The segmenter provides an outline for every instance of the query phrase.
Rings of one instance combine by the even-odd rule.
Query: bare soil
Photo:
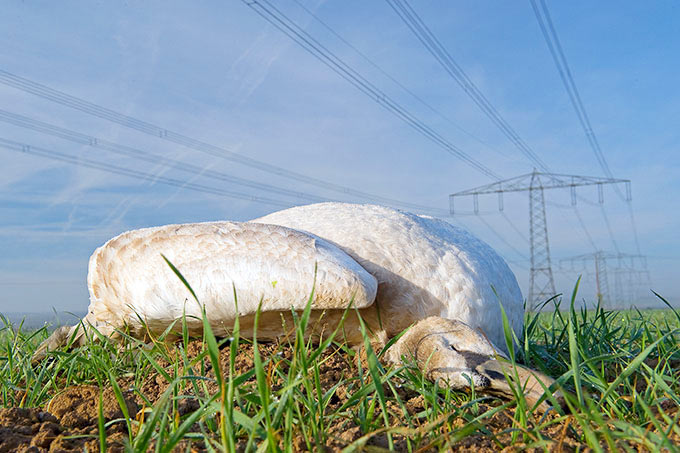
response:
[[[98,411],[101,393],[102,411],[106,422],[115,421],[107,427],[107,447],[110,452],[123,452],[128,433],[119,404],[110,386],[102,389],[96,386],[73,386],[55,395],[44,408],[0,408],[0,452],[62,452],[99,451]],[[467,425],[474,415],[471,408],[467,418],[444,416],[441,423],[413,425],[416,416],[427,408],[423,396],[413,391],[399,388],[399,396],[412,420],[412,425],[408,428],[403,409],[395,403],[389,402],[389,417],[392,427],[402,427],[393,436],[395,451],[407,451],[407,438],[420,442],[420,451],[437,451],[433,446],[428,446],[428,435],[433,431],[445,438],[457,429]],[[515,408],[501,411],[473,428],[467,436],[453,444],[451,451],[474,451],[480,453],[491,451],[526,451],[521,435],[511,443],[512,432],[519,430],[515,421]],[[387,435],[378,427],[370,437],[363,432],[357,422],[349,418],[342,418],[327,428],[328,438],[326,451],[338,451],[363,437],[367,438],[365,445],[371,452],[388,448]],[[169,384],[161,374],[150,374],[134,392],[132,382],[119,381],[130,416],[139,420],[144,416],[144,409],[158,400]],[[342,380],[350,380],[357,377],[356,358],[350,358],[345,350],[331,346],[325,352],[320,371],[321,384],[325,392]],[[546,448],[551,451],[590,451],[580,442],[581,432],[572,416],[552,424],[541,432],[543,439],[547,440]],[[237,375],[253,368],[253,349],[251,344],[241,344],[235,364]],[[275,355],[281,359],[291,359],[294,354],[290,346],[278,344],[264,344],[259,346],[262,357]],[[350,397],[352,389],[342,384],[331,399],[329,410],[339,408]],[[179,400],[177,408],[179,416],[195,411],[199,406],[197,399],[189,398]],[[267,371],[273,387],[281,385],[271,367],[279,367],[285,374],[286,360],[272,360]],[[177,451],[205,451],[202,443],[186,441],[178,446]],[[229,348],[224,348],[220,356],[222,370],[229,370]],[[308,451],[308,445],[301,433],[295,440],[296,451]],[[192,342],[187,351],[189,356],[194,357],[201,352],[201,342]],[[483,413],[491,407],[481,403],[475,413]],[[202,365],[209,375],[213,372],[207,359]],[[543,414],[529,414],[529,419],[536,422]],[[556,414],[545,414],[548,420],[556,420]],[[214,392],[218,389],[211,382],[209,390]],[[359,358],[365,370],[367,363]],[[170,373],[170,363],[164,364]],[[680,439],[674,438],[674,442],[680,445]],[[512,443],[512,447],[500,448]],[[385,388],[387,395],[392,393]]]

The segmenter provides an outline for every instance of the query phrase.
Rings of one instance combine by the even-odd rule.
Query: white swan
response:
[[[322,203],[283,210],[252,221],[267,224],[273,224],[311,233],[330,241],[341,248],[377,279],[379,286],[376,303],[381,311],[383,326],[388,337],[397,334],[414,322],[429,316],[436,316],[459,321],[482,331],[497,346],[505,350],[500,304],[502,303],[513,328],[518,336],[522,330],[524,315],[523,298],[515,276],[501,257],[489,246],[470,234],[442,220],[411,214],[380,206],[337,203]]]
[[[117,329],[125,328],[142,338],[148,329],[157,335],[186,313],[190,333],[201,333],[201,308],[163,259],[161,253],[178,268],[194,290],[216,335],[228,335],[236,317],[240,317],[242,335],[252,334],[252,324],[260,299],[263,307],[257,338],[276,339],[292,324],[291,310],[303,310],[316,278],[309,335],[319,335],[334,329],[351,300],[372,332],[371,342],[383,343],[413,325],[386,354],[391,361],[399,364],[404,356],[412,357],[432,379],[443,378],[455,389],[469,386],[470,378],[478,389],[511,394],[503,373],[505,364],[497,358],[505,349],[500,306],[501,302],[516,333],[520,334],[524,317],[522,296],[515,277],[501,257],[482,241],[446,222],[378,206],[335,203],[324,203],[287,209],[246,223],[217,222],[157,227],[123,233],[96,250],[90,259],[88,280],[91,302],[83,326],[95,326],[101,333],[115,337]],[[551,378],[522,369],[519,373],[527,395],[533,402],[543,395],[543,386],[552,384]],[[36,359],[44,356],[47,350],[62,346],[72,336],[85,340],[81,327],[59,328],[36,352]],[[353,314],[346,319],[343,333],[350,344],[363,345],[357,317]],[[238,314],[234,302],[234,289],[238,299]]]

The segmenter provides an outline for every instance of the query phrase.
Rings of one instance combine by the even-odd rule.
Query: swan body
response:
[[[242,336],[253,335],[255,314],[261,306],[258,339],[275,339],[285,335],[293,324],[292,311],[304,309],[311,297],[312,310],[307,335],[320,336],[335,329],[342,321],[344,340],[357,347],[364,344],[359,317],[367,324],[373,342],[382,343],[410,328],[387,352],[388,360],[397,363],[410,355],[430,378],[447,380],[452,387],[463,388],[472,380],[477,388],[511,394],[500,357],[505,349],[501,308],[502,303],[512,328],[520,335],[523,321],[523,300],[517,281],[504,260],[490,247],[467,232],[445,222],[384,207],[338,203],[322,203],[283,210],[248,222],[214,222],[146,228],[122,233],[97,249],[89,260],[88,281],[90,304],[87,315],[79,326],[58,328],[36,352],[35,359],[75,338],[77,343],[84,343],[86,330],[93,328],[113,339],[122,328],[139,338],[181,328],[184,315],[190,334],[201,334],[203,309],[216,335],[228,335],[238,317]],[[537,401],[552,379],[525,371],[520,376],[527,395]],[[190,284],[196,298],[165,261],[170,262]]]
[[[321,203],[282,210],[252,221],[267,224],[274,224],[308,232],[326,239],[337,245],[378,280],[378,292],[376,302],[387,337],[392,337],[415,322],[431,315],[460,321],[482,331],[498,348],[505,349],[500,304],[502,303],[511,325],[519,337],[523,325],[524,311],[522,295],[515,276],[501,257],[489,246],[469,233],[442,220],[412,214],[381,206],[338,203]]]

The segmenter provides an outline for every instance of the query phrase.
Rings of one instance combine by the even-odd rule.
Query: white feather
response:
[[[252,221],[280,225],[314,234],[330,241],[346,252],[379,281],[377,300],[381,313],[381,320],[388,336],[394,335],[415,322],[431,315],[461,321],[484,332],[494,344],[505,349],[500,303],[502,303],[512,327],[517,335],[521,333],[524,315],[523,298],[515,277],[503,259],[489,246],[467,232],[444,221],[379,206],[336,203],[323,203],[292,208],[274,213]]]
[[[96,250],[90,261],[88,279],[91,301],[86,321],[100,328],[107,327],[109,331],[127,325],[139,329],[142,321],[155,331],[161,331],[186,313],[193,328],[200,328],[201,307],[161,257],[165,255],[189,282],[216,332],[228,332],[236,317],[255,314],[261,300],[264,312],[302,310],[314,288],[313,309],[343,310],[353,300],[357,308],[368,307],[375,302],[383,334],[390,338],[417,321],[433,316],[456,320],[483,331],[493,343],[505,349],[500,304],[504,306],[513,330],[519,335],[523,321],[523,300],[517,281],[505,262],[492,248],[470,234],[443,221],[378,206],[335,203],[322,203],[283,210],[247,223],[221,222],[162,226],[123,233]],[[238,314],[234,302],[234,287],[238,298]]]
[[[148,228],[126,232],[112,239],[94,252],[89,263],[88,283],[91,300],[87,321],[96,325],[141,327],[140,320],[155,330],[164,330],[172,321],[180,319],[184,313],[200,324],[201,305],[205,305],[208,318],[215,327],[229,329],[236,317],[254,314],[262,300],[262,311],[281,311],[304,308],[316,283],[312,305],[319,308],[344,309],[352,299],[358,308],[370,305],[375,298],[377,283],[374,277],[337,247],[318,237],[279,226],[252,223],[214,222]],[[200,301],[200,306],[186,287],[165,262],[162,254],[172,263],[189,283]],[[238,315],[235,308],[234,289],[237,295]]]

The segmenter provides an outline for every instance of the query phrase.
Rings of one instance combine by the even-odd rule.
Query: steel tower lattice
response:
[[[530,232],[530,250],[531,256],[529,300],[531,309],[536,308],[536,304],[553,297],[556,293],[551,264],[545,205],[544,191],[539,172],[533,172],[530,179],[529,192]]]
[[[561,259],[559,265],[562,270],[574,272],[586,272],[590,277],[594,275],[598,300],[603,307],[610,307],[619,306],[623,303],[633,303],[636,299],[636,280],[642,281],[645,271],[639,271],[639,267],[646,268],[646,259],[644,255],[608,252],[601,250],[595,252]],[[614,291],[610,293],[609,275],[614,275]],[[623,283],[624,279],[627,284],[628,299],[624,298]]]
[[[479,195],[492,194],[498,194],[498,209],[503,212],[503,194],[507,192],[529,191],[530,239],[531,256],[530,285],[527,303],[528,309],[535,309],[542,303],[556,294],[549,247],[547,221],[545,203],[544,190],[563,188],[570,190],[572,206],[577,204],[576,187],[583,186],[597,186],[599,204],[604,202],[603,188],[604,184],[625,184],[626,201],[631,201],[631,191],[630,180],[622,179],[581,176],[539,172],[535,170],[531,173],[458,192],[450,195],[450,215],[456,216],[455,199],[464,196],[472,196],[473,200],[474,214],[479,214]],[[608,282],[601,282],[601,287],[606,284],[608,294]]]

